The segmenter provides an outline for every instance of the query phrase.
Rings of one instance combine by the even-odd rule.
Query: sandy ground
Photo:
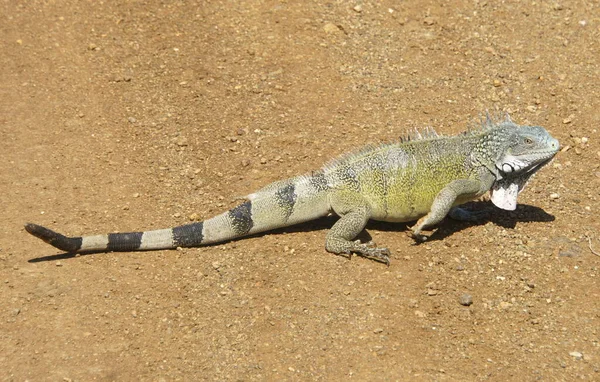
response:
[[[5,381],[170,380],[339,380],[510,381],[600,380],[600,257],[592,254],[587,237],[600,253],[600,93],[600,7],[596,1],[362,1],[352,2],[234,1],[166,2],[3,1],[0,5],[0,202],[3,210],[0,231],[0,379]],[[563,148],[553,163],[539,173],[521,196],[516,212],[497,211],[481,225],[443,221],[434,240],[418,246],[406,235],[406,225],[373,223],[366,228],[376,242],[393,250],[391,267],[360,258],[347,259],[324,252],[324,238],[335,217],[231,243],[195,249],[66,257],[25,232],[22,225],[30,220],[72,235],[169,227],[213,215],[235,205],[237,199],[271,182],[318,168],[329,159],[365,144],[390,141],[412,129],[432,126],[445,135],[460,132],[486,109],[509,111],[515,122],[542,125],[561,141]],[[458,302],[463,293],[473,296],[469,308]]]

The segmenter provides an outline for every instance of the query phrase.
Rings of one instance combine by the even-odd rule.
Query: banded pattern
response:
[[[341,216],[326,236],[325,246],[328,251],[338,254],[355,253],[389,263],[389,251],[385,248],[375,248],[354,240],[370,219],[393,222],[419,221],[411,229],[415,238],[420,239],[422,228],[438,223],[457,205],[475,199],[490,190],[493,204],[504,209],[515,209],[518,194],[532,175],[547,163],[558,152],[559,144],[544,128],[533,126],[518,126],[508,118],[497,121],[489,117],[477,128],[456,136],[440,136],[432,129],[413,133],[394,143],[369,146],[331,161],[320,169],[305,175],[275,182],[247,196],[247,200],[228,211],[203,221],[166,229],[79,237],[68,237],[36,224],[26,224],[27,232],[68,253],[88,252],[149,250],[208,245],[315,219],[333,212]],[[468,217],[464,211],[451,216]]]
[[[326,204],[326,192],[328,184],[322,171],[313,176],[303,176],[272,184],[254,194],[248,196],[249,200],[224,213],[207,220],[166,229],[79,237],[68,237],[39,225],[29,223],[25,225],[26,231],[59,249],[68,253],[97,252],[122,252],[142,250],[170,249],[180,247],[192,247],[222,242],[249,235],[314,219],[329,214],[329,208]],[[316,196],[302,198],[300,204],[297,191]]]

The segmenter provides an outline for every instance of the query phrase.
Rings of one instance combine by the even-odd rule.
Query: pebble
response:
[[[137,122],[136,118],[132,117],[128,117],[128,121],[131,123],[133,123]]]
[[[188,145],[188,141],[186,137],[178,137],[175,141],[176,145],[181,147],[186,146]]]
[[[353,7],[353,10],[358,13],[361,13],[363,9],[361,5],[357,5]]]
[[[384,332],[382,331],[384,331],[383,328],[377,328],[372,331],[377,334]]]
[[[473,301],[473,299],[471,295],[466,293],[464,294],[462,294],[459,298],[459,303],[464,306],[468,306],[472,305]]]
[[[577,351],[574,351],[569,353],[570,356],[577,360],[582,360],[584,356],[583,355],[582,353]]]
[[[561,196],[557,193],[551,193],[550,195],[550,199],[555,200],[559,198]]]
[[[335,33],[340,32],[340,28],[336,25],[332,23],[327,23],[323,26],[323,30],[327,33],[331,34]]]
[[[565,124],[570,124],[572,122],[575,117],[575,115],[569,115],[567,118],[563,119],[562,123]]]
[[[436,19],[432,17],[428,16],[423,19],[423,23],[428,26],[431,26],[435,24],[436,23]]]

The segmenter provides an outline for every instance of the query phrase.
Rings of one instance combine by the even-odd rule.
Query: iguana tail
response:
[[[119,233],[78,237],[68,237],[39,225],[29,223],[25,225],[26,231],[57,248],[68,253],[126,251],[168,249],[180,247],[192,247],[223,242],[237,238],[315,219],[328,214],[330,210],[327,194],[328,185],[321,171],[310,175],[301,176],[273,183],[255,193],[248,195],[247,201],[228,211],[207,220],[171,228],[139,232]]]

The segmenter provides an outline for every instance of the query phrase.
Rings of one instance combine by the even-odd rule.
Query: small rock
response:
[[[131,123],[133,123],[137,122],[136,118],[132,117],[128,117],[128,121]]]
[[[383,328],[377,328],[372,331],[377,334],[378,334],[383,332]]]
[[[468,306],[472,305],[473,301],[473,299],[471,295],[466,293],[464,294],[462,294],[459,298],[459,303],[464,306]]]
[[[61,267],[62,265],[63,264],[59,261],[58,261],[54,264],[58,267]]]
[[[549,197],[550,197],[551,200],[555,200],[559,198],[561,196],[557,193],[551,193]]]
[[[423,19],[424,24],[428,26],[431,26],[435,24],[436,22],[435,18],[428,16]]]
[[[582,360],[584,357],[582,353],[577,351],[574,351],[569,353],[570,356],[577,360]]]
[[[353,7],[353,10],[358,13],[361,13],[362,11],[362,7],[361,5],[357,5]]]
[[[198,214],[197,213],[193,213],[188,217],[190,221],[198,221],[200,218]]]
[[[568,124],[572,123],[574,118],[575,118],[575,115],[572,114],[567,117],[568,118],[563,119],[562,123],[564,124]]]
[[[323,29],[326,33],[331,34],[335,33],[340,32],[340,28],[336,25],[332,23],[326,23],[323,27]]]
[[[188,145],[188,141],[187,138],[179,136],[175,141],[176,145],[181,147],[186,146]]]

